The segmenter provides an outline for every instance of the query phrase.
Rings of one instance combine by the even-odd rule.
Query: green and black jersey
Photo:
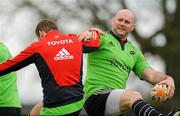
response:
[[[10,73],[3,76],[1,76],[0,81],[0,107],[15,107],[20,108],[21,106],[20,99],[18,94],[17,85],[17,80],[16,73],[14,72],[12,73]],[[0,62],[2,62],[10,58],[11,56],[9,52],[9,51],[6,46],[4,46],[0,41]]]
[[[114,36],[112,32],[111,32],[100,37],[101,44],[99,49],[93,52],[88,54],[87,69],[87,73],[84,84],[85,95],[85,99],[87,99],[90,95],[98,90],[103,89],[116,89],[114,88],[124,89],[126,86],[129,75],[132,70],[139,78],[142,76],[143,72],[146,67],[149,67],[149,65],[145,59],[141,51],[135,47],[132,43],[128,41],[123,45],[121,45],[118,39]]]

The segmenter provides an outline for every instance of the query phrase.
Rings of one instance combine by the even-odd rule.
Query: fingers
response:
[[[90,32],[88,31],[84,31],[86,32],[83,32],[77,36],[79,41],[88,41],[90,38]]]
[[[174,92],[175,90],[174,86],[170,86],[169,88],[168,86],[168,98],[170,99],[174,96]]]
[[[175,88],[174,83],[170,82],[169,82],[168,89],[168,98],[170,99],[174,96]]]
[[[96,31],[100,33],[101,34],[105,34],[105,32],[98,28],[90,28],[89,31]]]
[[[90,42],[91,38],[86,38],[86,37],[82,40],[85,42]]]
[[[172,80],[168,79],[165,80],[160,82],[160,83],[164,83],[167,84],[168,88],[167,95],[167,99],[171,99],[174,95],[175,88],[174,83]]]
[[[86,36],[87,35],[79,34],[78,39],[78,41],[83,41],[83,40]]]
[[[96,39],[97,37],[97,33],[94,31],[92,31],[91,34],[93,39]]]
[[[95,31],[87,31],[83,32],[81,34],[77,35],[79,41],[88,42],[92,39],[97,39],[98,35],[96,34],[99,34]]]

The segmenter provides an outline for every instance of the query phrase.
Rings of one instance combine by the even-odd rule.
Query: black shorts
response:
[[[0,115],[3,116],[20,116],[21,112],[21,108],[9,107],[0,107]]]
[[[106,93],[104,94],[100,94],[94,95],[94,94],[92,95],[86,100],[85,105],[85,109],[88,115],[91,116],[104,116],[106,103],[108,97],[110,93]]]

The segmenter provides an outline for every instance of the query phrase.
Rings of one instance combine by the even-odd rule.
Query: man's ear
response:
[[[43,31],[39,31],[39,40],[40,40],[46,36],[46,33]]]
[[[136,25],[134,23],[131,29],[132,32],[134,30]]]

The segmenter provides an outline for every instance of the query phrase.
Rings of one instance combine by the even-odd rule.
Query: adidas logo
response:
[[[58,53],[57,55],[56,53],[56,57],[55,55],[54,60],[60,60],[73,59],[74,58],[73,55],[72,55],[64,48],[62,48]]]

